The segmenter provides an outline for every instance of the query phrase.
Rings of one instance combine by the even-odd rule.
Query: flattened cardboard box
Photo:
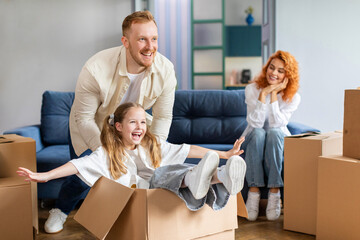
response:
[[[0,239],[23,240],[28,240],[33,239],[32,212],[31,195],[31,187],[30,183],[24,181],[23,179],[13,177],[11,178],[0,178]]]
[[[24,137],[14,134],[7,135],[0,135],[0,178],[11,177],[16,177],[24,181],[23,177],[19,177],[16,172],[19,166],[27,168],[33,171],[36,171],[36,148],[35,141],[31,138]],[[31,184],[31,188],[33,219],[33,225],[38,234],[38,212],[37,183],[33,182]]]
[[[237,227],[237,206],[235,197],[230,197],[229,201],[226,207],[219,211],[214,211],[206,205],[198,211],[192,211],[188,210],[184,203],[178,196],[164,189],[132,189],[125,187],[120,184],[106,178],[102,177],[95,184],[91,189],[86,198],[74,217],[74,219],[81,224],[100,239],[123,239],[142,240],[211,239],[235,239],[234,231]]]
[[[284,229],[294,231],[315,235],[316,233],[316,220],[317,198],[317,175],[318,157],[322,155],[342,154],[342,132],[331,132],[312,136],[306,135],[297,135],[286,137],[284,145]]]
[[[360,233],[359,229],[360,223],[360,160],[339,155],[335,156],[319,157],[318,176],[318,193],[317,228],[316,239],[323,240],[337,240],[341,239],[352,240],[356,240],[360,239]]]
[[[343,155],[351,158],[360,159],[360,120],[359,122],[360,116],[360,90],[345,90],[344,111],[344,121],[343,130],[344,134],[343,145]]]

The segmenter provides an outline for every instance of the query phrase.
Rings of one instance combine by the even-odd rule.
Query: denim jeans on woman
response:
[[[271,128],[266,131],[262,128],[255,128],[245,137],[245,141],[242,146],[245,152],[245,161],[247,165],[246,178],[249,187],[266,187],[265,182],[267,182],[267,188],[274,188],[283,187],[283,180],[281,175],[283,159],[284,143],[284,139],[285,135],[280,128]],[[265,176],[267,177],[267,181],[265,181]]]
[[[191,164],[177,164],[173,165],[169,165],[157,168],[154,173],[150,181],[150,188],[161,188],[166,189],[174,193],[184,201],[189,210],[196,211],[203,207],[205,203],[209,205],[213,210],[219,210],[223,208],[227,204],[230,194],[222,183],[211,185],[206,196],[201,199],[195,199],[190,191],[188,187],[181,188],[182,183],[186,173],[195,166]]]

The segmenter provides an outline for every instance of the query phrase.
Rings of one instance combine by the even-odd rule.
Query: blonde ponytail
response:
[[[116,179],[120,178],[121,175],[127,173],[126,167],[124,163],[125,154],[125,150],[124,145],[119,134],[114,126],[109,123],[110,115],[104,119],[103,128],[100,136],[102,145],[105,150],[108,154],[110,165],[110,173],[113,178]]]

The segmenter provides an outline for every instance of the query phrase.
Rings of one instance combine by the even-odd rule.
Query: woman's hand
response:
[[[286,89],[288,82],[288,78],[285,78],[284,81],[278,84],[274,85],[275,86],[276,86],[273,90],[272,92],[275,92],[277,94],[283,90]]]
[[[20,177],[21,176],[25,177],[25,181],[42,182],[47,182],[48,180],[48,178],[47,173],[35,173],[31,171],[30,170],[25,168],[19,167],[17,173]]]
[[[280,84],[270,85],[269,85],[261,90],[261,92],[260,92],[258,100],[263,103],[265,104],[266,102],[266,96],[275,92],[273,91],[278,88],[281,83]]]
[[[232,149],[226,152],[225,151],[226,159],[227,159],[235,155],[240,155],[245,151],[241,150],[240,149],[240,148],[242,144],[245,140],[245,137],[240,137],[242,138],[237,139],[234,144]]]

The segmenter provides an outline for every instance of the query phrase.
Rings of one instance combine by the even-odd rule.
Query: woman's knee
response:
[[[273,128],[268,130],[266,136],[267,136],[266,143],[268,145],[276,145],[280,144],[283,145],[285,133],[284,135],[283,131],[279,128]]]
[[[283,132],[280,128],[273,128],[269,129],[266,133],[267,137],[267,139],[280,139],[280,140],[284,138],[285,134]]]
[[[252,132],[251,133],[251,138],[258,140],[264,140],[266,137],[266,131],[262,128],[254,128]]]

